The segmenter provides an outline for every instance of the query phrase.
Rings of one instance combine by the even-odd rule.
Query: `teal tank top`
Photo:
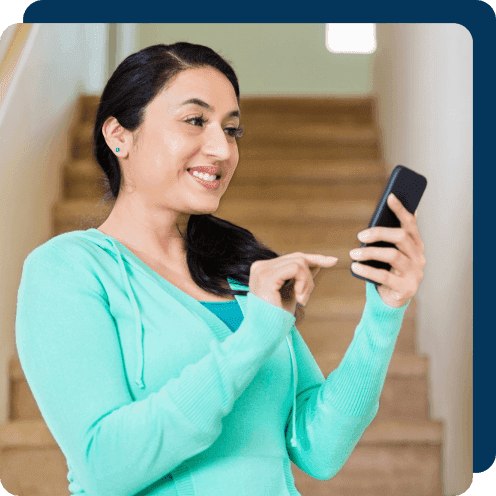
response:
[[[232,332],[235,332],[243,321],[243,315],[237,300],[232,301],[218,302],[208,302],[200,301],[200,303],[213,313],[219,318],[229,327]]]

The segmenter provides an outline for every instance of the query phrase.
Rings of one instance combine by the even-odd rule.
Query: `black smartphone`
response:
[[[387,199],[390,193],[393,193],[401,202],[408,212],[414,214],[427,185],[427,181],[425,177],[402,165],[398,165],[393,170],[383,193],[369,223],[368,228],[379,226],[391,228],[397,228],[401,227],[401,223],[397,217],[387,204]],[[392,268],[390,264],[382,261],[370,260],[357,262],[379,269],[383,269],[388,271]],[[377,247],[390,247],[397,248],[394,244],[388,242],[380,241],[372,243],[361,243],[360,247],[376,246]],[[350,266],[350,271],[352,275],[360,279],[379,285],[381,284],[354,273]]]

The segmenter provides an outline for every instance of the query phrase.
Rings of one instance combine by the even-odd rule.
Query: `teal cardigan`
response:
[[[199,302],[161,277],[118,241],[94,228],[57,235],[30,253],[24,263],[18,295],[16,322],[16,344],[22,368],[46,424],[66,457],[70,494],[90,496],[209,496],[298,495],[291,470],[290,460],[309,475],[325,481],[338,473],[379,408],[379,397],[407,305],[397,309],[384,304],[372,283],[366,283],[366,305],[353,339],[340,365],[325,379],[295,325],[295,316],[248,292],[246,296],[236,296],[238,318],[230,322],[222,311],[233,303],[215,305]],[[228,278],[230,288],[250,291],[248,287]]]

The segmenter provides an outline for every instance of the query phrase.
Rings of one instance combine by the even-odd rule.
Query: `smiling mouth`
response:
[[[215,180],[219,180],[221,177],[221,175],[217,174],[215,176]],[[187,172],[196,172],[191,170],[193,169],[187,169]],[[194,176],[194,177],[198,177],[200,179],[202,178],[198,176]],[[209,176],[211,175],[209,174],[208,174]],[[203,174],[202,172],[201,174]]]

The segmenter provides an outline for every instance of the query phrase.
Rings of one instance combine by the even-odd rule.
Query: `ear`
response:
[[[107,144],[113,153],[119,158],[127,158],[133,142],[132,133],[121,126],[117,119],[114,117],[109,117],[104,123],[102,127],[102,133]],[[120,151],[116,151],[117,148]]]

